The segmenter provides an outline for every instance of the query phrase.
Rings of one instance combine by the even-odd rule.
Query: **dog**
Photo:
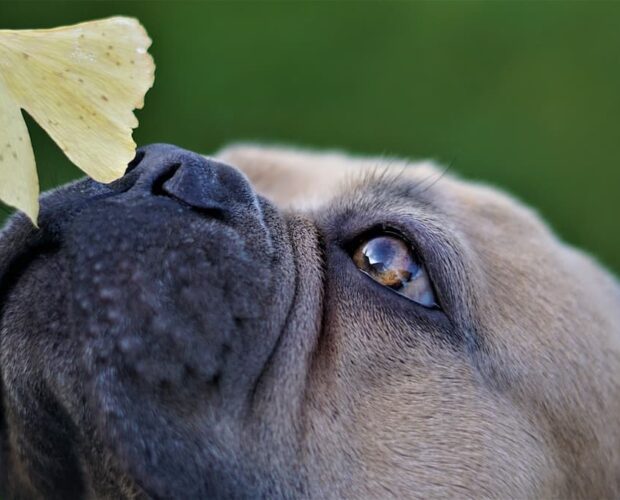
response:
[[[615,498],[620,498],[620,287],[613,276],[585,254],[559,241],[535,212],[494,188],[463,181],[431,164],[251,145],[231,146],[208,158],[170,145],[157,144],[140,149],[123,178],[107,186],[85,179],[43,195],[38,230],[22,215],[13,216],[0,236],[0,360],[2,404],[0,408],[0,490],[5,498]]]

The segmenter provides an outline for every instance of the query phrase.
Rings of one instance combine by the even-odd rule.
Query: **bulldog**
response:
[[[431,164],[246,145],[230,147],[208,158],[168,145],[153,145],[140,150],[123,178],[107,186],[85,179],[44,195],[38,230],[21,215],[14,216],[0,236],[0,491],[9,499],[136,498],[620,498],[620,288],[617,281],[588,256],[559,241],[532,210],[492,188],[459,180]]]

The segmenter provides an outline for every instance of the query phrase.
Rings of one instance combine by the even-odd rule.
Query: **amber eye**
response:
[[[399,237],[387,234],[365,240],[358,246],[353,255],[353,260],[359,269],[376,281],[413,301],[430,308],[437,307],[437,303],[430,280],[425,268],[416,258],[409,244]]]

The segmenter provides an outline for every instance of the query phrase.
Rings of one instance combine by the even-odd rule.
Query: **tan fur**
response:
[[[445,176],[428,163],[419,164],[378,158],[354,158],[338,153],[317,154],[298,150],[241,145],[222,150],[217,157],[244,170],[258,191],[280,205],[315,222],[327,217],[330,210],[367,210],[372,196],[366,190],[386,175],[417,181],[430,204],[422,206],[396,199],[390,209],[443,231],[462,257],[465,272],[457,277],[466,284],[464,322],[475,324],[485,348],[466,355],[459,349],[443,346],[432,339],[433,331],[414,331],[412,344],[398,340],[399,318],[384,317],[381,311],[359,301],[354,290],[336,289],[338,300],[329,312],[326,338],[318,350],[309,382],[305,413],[307,450],[303,460],[315,479],[313,496],[360,498],[411,497],[480,498],[620,498],[620,290],[614,278],[589,257],[559,241],[532,211],[495,189]]]

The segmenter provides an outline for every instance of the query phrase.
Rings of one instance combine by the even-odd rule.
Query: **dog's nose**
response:
[[[242,173],[232,167],[175,146],[166,144],[156,144],[139,148],[135,158],[129,165],[123,182],[132,186],[128,190],[140,195],[145,194],[172,198],[192,207],[200,209],[234,212],[234,207],[240,204],[245,206],[255,203],[255,195],[250,185]]]

